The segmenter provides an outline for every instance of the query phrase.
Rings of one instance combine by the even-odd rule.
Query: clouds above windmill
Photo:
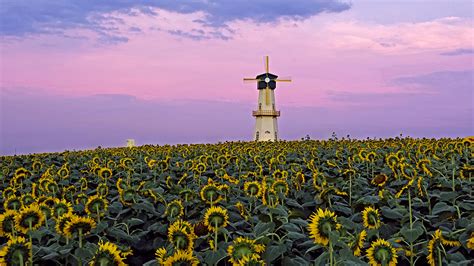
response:
[[[274,0],[252,1],[227,0],[221,1],[214,0],[188,1],[183,0],[167,1],[126,0],[122,1],[80,1],[68,0],[58,1],[40,0],[36,1],[18,0],[2,1],[0,8],[0,35],[15,37],[36,34],[48,34],[63,35],[67,30],[80,28],[91,30],[99,34],[104,40],[121,41],[128,40],[119,34],[119,26],[125,22],[117,15],[122,14],[133,16],[144,14],[150,16],[159,16],[158,10],[182,14],[200,13],[205,15],[193,21],[211,28],[226,28],[229,22],[239,20],[248,20],[257,23],[275,22],[281,19],[301,20],[325,12],[341,12],[350,8],[350,4],[339,0],[320,0],[316,1],[296,0]],[[215,34],[216,39],[222,37]]]

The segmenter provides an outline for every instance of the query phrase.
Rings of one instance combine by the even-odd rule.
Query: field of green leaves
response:
[[[251,142],[166,146],[147,146],[0,157],[0,265],[228,265],[474,265],[474,137],[460,139],[423,139],[399,138],[372,140],[331,139],[326,141],[281,141],[273,143]]]

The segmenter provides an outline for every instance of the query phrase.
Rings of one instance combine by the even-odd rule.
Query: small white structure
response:
[[[135,147],[135,140],[133,139],[127,139],[126,142],[126,146],[129,147]]]
[[[256,118],[254,137],[254,141],[278,141],[278,128],[277,119],[280,115],[280,111],[277,111],[275,104],[275,98],[274,91],[276,88],[276,82],[291,82],[290,78],[282,79],[278,79],[279,76],[269,73],[269,57],[265,55],[265,73],[259,75],[255,78],[244,78],[244,81],[257,81],[257,88],[259,92],[258,101],[258,109],[251,114]]]

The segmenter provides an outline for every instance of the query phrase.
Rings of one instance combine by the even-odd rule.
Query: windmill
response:
[[[254,140],[259,141],[274,141],[278,140],[278,130],[277,119],[280,115],[280,111],[277,111],[275,105],[275,99],[274,92],[277,82],[291,82],[291,78],[278,79],[278,76],[269,72],[269,57],[265,55],[265,73],[259,75],[254,78],[244,78],[244,82],[257,82],[257,88],[259,92],[258,103],[258,110],[252,112],[252,114],[256,119],[254,136]]]

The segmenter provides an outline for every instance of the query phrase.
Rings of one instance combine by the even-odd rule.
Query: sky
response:
[[[0,0],[0,154],[4,155],[123,146],[127,139],[135,139],[137,144],[213,143],[227,141],[252,140],[255,119],[250,112],[257,107],[257,85],[242,82],[242,78],[255,76],[264,72],[264,55],[270,56],[270,71],[282,77],[291,77],[294,82],[279,84],[275,92],[277,109],[281,110],[278,133],[282,139],[293,140],[309,135],[313,139],[328,139],[334,131],[340,138],[349,135],[353,138],[409,136],[416,137],[461,137],[473,135],[474,23],[474,6],[471,0],[347,0],[268,0],[254,1],[232,0],[173,0],[151,1],[140,0],[100,1]]]

